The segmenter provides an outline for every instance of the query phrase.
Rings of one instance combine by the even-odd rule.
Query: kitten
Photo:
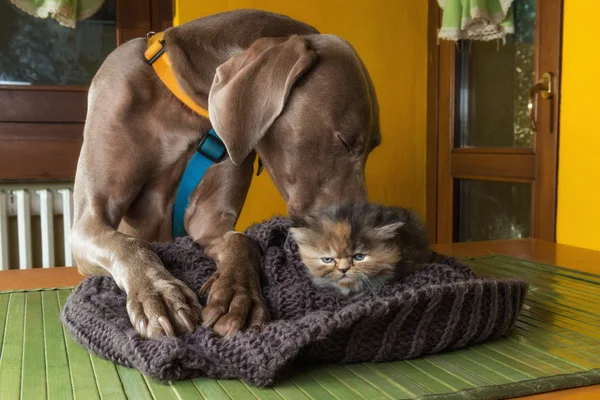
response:
[[[415,211],[406,209],[373,204],[360,204],[346,203],[339,206],[317,211],[307,215],[294,218],[290,232],[298,245],[301,258],[311,274],[314,282],[318,286],[335,288],[346,295],[355,294],[368,290],[376,289],[395,278],[408,274],[427,261],[431,254],[425,226]]]

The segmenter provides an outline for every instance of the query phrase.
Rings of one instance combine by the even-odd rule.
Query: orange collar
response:
[[[177,81],[173,71],[171,62],[165,49],[164,32],[153,33],[149,33],[148,47],[144,54],[145,58],[155,71],[161,80],[174,95],[187,106],[198,114],[206,118],[209,118],[208,110],[199,105],[189,96],[182,90]]]

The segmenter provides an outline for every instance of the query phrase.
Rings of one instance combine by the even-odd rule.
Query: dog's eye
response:
[[[334,258],[330,257],[322,257],[321,260],[323,263],[329,264],[334,262]]]
[[[339,132],[335,132],[335,134],[338,139],[346,148],[350,153],[351,149],[351,148],[349,144],[343,137]]]
[[[361,261],[365,259],[366,258],[366,254],[358,253],[353,256],[353,259],[357,261]]]

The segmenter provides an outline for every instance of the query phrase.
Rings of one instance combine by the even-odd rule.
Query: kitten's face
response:
[[[401,251],[393,241],[394,234],[404,223],[396,221],[379,226],[371,226],[346,219],[331,213],[324,213],[304,217],[297,219],[290,232],[298,244],[301,257],[318,286],[327,286],[336,288],[345,294],[353,294],[380,286],[394,277],[396,265],[401,260]]]

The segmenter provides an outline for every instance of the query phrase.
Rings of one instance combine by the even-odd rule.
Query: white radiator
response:
[[[41,248],[41,267],[48,268],[56,266],[55,258],[55,216],[62,216],[63,224],[62,232],[64,247],[64,262],[66,266],[75,266],[70,246],[69,237],[73,221],[73,197],[71,188],[47,189],[22,188],[20,189],[0,190],[0,271],[9,269],[10,251],[18,251],[18,268],[23,269],[29,269],[35,266],[33,262],[33,248]],[[15,217],[17,221],[17,235],[10,235],[9,220]],[[32,229],[40,229],[40,243],[33,243]],[[40,221],[39,226],[32,227],[32,216],[39,216]]]

